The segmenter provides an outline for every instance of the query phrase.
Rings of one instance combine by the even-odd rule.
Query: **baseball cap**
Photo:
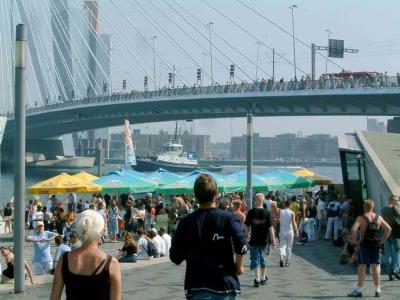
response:
[[[44,225],[43,221],[36,221],[35,223],[35,227],[41,226],[45,226]]]

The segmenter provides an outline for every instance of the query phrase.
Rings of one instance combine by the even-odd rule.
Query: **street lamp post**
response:
[[[294,75],[296,79],[297,77],[297,73],[296,75],[297,70],[296,63],[296,58],[295,41],[295,33],[294,16],[294,9],[298,7],[297,5],[294,4],[288,8],[291,9],[292,23],[292,33],[293,49],[294,67]]]
[[[324,30],[327,32],[328,38],[328,48],[329,46],[329,42],[330,36],[333,32],[332,30],[328,29]],[[326,57],[326,63],[325,74],[327,74],[327,70],[329,69],[327,69],[328,63],[328,57]]]
[[[256,68],[255,81],[259,80],[258,79],[258,74],[259,58],[259,53],[261,42],[262,41],[258,41],[256,42],[257,46],[257,51],[256,64]]]
[[[211,77],[212,85],[214,85],[213,70],[213,57],[212,50],[211,33],[211,26],[215,24],[213,22],[209,22],[207,25],[209,30],[209,41],[210,57],[210,65]]]
[[[207,55],[207,53],[205,52],[200,53],[202,54],[203,58],[202,63],[202,67],[204,71],[205,68],[205,59]],[[203,77],[205,76],[201,76],[201,84],[203,87]]]
[[[154,86],[154,90],[156,90],[156,71],[155,54],[155,38],[156,40],[157,36],[152,36],[152,40],[153,60],[153,78]]]

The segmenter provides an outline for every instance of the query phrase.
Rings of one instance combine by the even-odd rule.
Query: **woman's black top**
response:
[[[132,209],[131,207],[127,207],[124,217],[124,221],[128,223],[132,216]]]
[[[68,264],[68,252],[63,254],[62,274],[66,289],[66,299],[69,300],[92,299],[101,300],[106,300],[110,299],[110,277],[109,268],[112,257],[108,256],[103,260],[93,273],[92,275],[81,275],[70,272]],[[98,271],[103,268],[100,272]]]
[[[12,208],[5,208],[4,211],[4,217],[12,216],[13,211]]]
[[[131,256],[135,254],[137,254],[137,247],[136,247],[133,245],[125,243],[122,249],[121,250],[125,252],[126,252],[126,256]]]
[[[316,218],[317,212],[317,210],[315,206],[312,206],[308,208],[309,212],[309,218]]]
[[[12,262],[8,262],[7,264],[7,268],[3,270],[2,274],[5,276],[10,279],[14,279],[14,264],[13,266]]]

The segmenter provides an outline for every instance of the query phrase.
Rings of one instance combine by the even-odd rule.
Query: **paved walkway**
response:
[[[249,263],[247,258],[245,265],[245,274],[241,276],[242,292],[240,299],[347,299],[346,295],[352,288],[356,281],[356,268],[352,266],[343,266],[338,263],[340,248],[334,248],[330,242],[320,242],[308,243],[303,246],[295,246],[292,264],[289,268],[279,268],[278,263],[278,249],[273,250],[268,261],[270,281],[268,285],[257,288],[252,287],[254,276],[249,269]],[[183,282],[185,266],[174,266],[166,257],[149,261],[123,265],[123,299],[184,299],[183,288]],[[7,299],[48,299],[51,287],[50,283],[32,287],[28,286],[27,290],[29,294],[24,296],[14,295],[8,295],[9,291],[0,291],[0,299],[6,295]],[[399,299],[400,291],[400,281],[391,282],[387,281],[387,276],[383,275],[382,287],[383,295],[382,299]],[[373,297],[373,287],[372,276],[368,275],[364,293],[365,298]]]

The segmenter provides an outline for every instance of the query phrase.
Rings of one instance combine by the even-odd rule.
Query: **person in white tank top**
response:
[[[284,203],[284,208],[279,210],[280,224],[280,267],[289,266],[290,262],[292,248],[294,236],[295,234],[298,235],[298,231],[297,226],[295,219],[295,215],[293,211],[289,209],[291,203],[286,199]]]

